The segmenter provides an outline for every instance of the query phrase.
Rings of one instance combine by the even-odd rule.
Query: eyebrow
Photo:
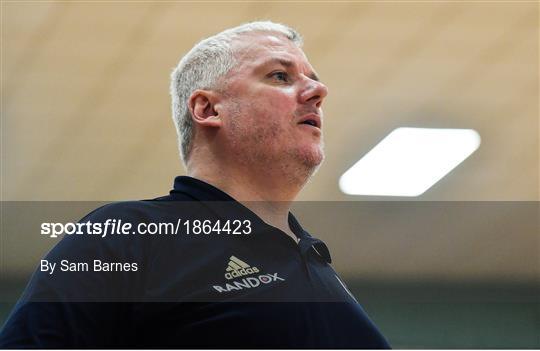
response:
[[[273,63],[278,63],[285,67],[289,68],[294,66],[293,62],[289,60],[280,58],[272,58],[262,63],[261,66],[266,66]],[[320,81],[320,80],[316,73],[312,72],[308,75],[309,78],[318,82]]]

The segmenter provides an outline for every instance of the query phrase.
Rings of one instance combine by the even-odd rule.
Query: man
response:
[[[112,218],[136,225],[155,223],[176,223],[179,228],[173,236],[121,235],[102,238],[95,236],[66,237],[46,257],[47,262],[94,262],[94,268],[84,272],[65,271],[50,276],[37,271],[0,335],[0,347],[93,347],[320,348],[389,348],[388,344],[330,266],[331,259],[326,244],[305,232],[289,210],[294,199],[323,160],[322,127],[322,104],[327,92],[301,49],[301,39],[298,33],[288,27],[270,22],[254,22],[230,29],[200,42],[182,59],[172,75],[173,118],[177,127],[181,155],[189,176],[177,177],[171,194],[151,201],[119,203],[105,206],[91,213],[79,222],[110,223]],[[103,265],[108,263],[117,268],[104,272]]]

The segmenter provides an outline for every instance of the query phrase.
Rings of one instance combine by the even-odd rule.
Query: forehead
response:
[[[259,67],[272,59],[280,59],[290,61],[304,71],[313,72],[313,69],[303,51],[293,42],[283,34],[270,32],[254,32],[250,33],[244,33],[240,35],[233,41],[232,45],[235,58],[238,62],[237,69],[242,70]]]

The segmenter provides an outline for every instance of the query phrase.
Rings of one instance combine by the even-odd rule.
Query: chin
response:
[[[324,153],[322,145],[316,144],[318,145],[310,145],[310,147],[300,150],[300,155],[299,155],[301,163],[307,168],[312,168],[314,173],[317,168],[321,165],[324,159]]]

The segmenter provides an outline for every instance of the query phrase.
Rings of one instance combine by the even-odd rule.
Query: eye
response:
[[[272,77],[278,80],[283,82],[287,82],[289,81],[289,77],[287,73],[282,71],[278,71],[270,74],[270,77]]]

